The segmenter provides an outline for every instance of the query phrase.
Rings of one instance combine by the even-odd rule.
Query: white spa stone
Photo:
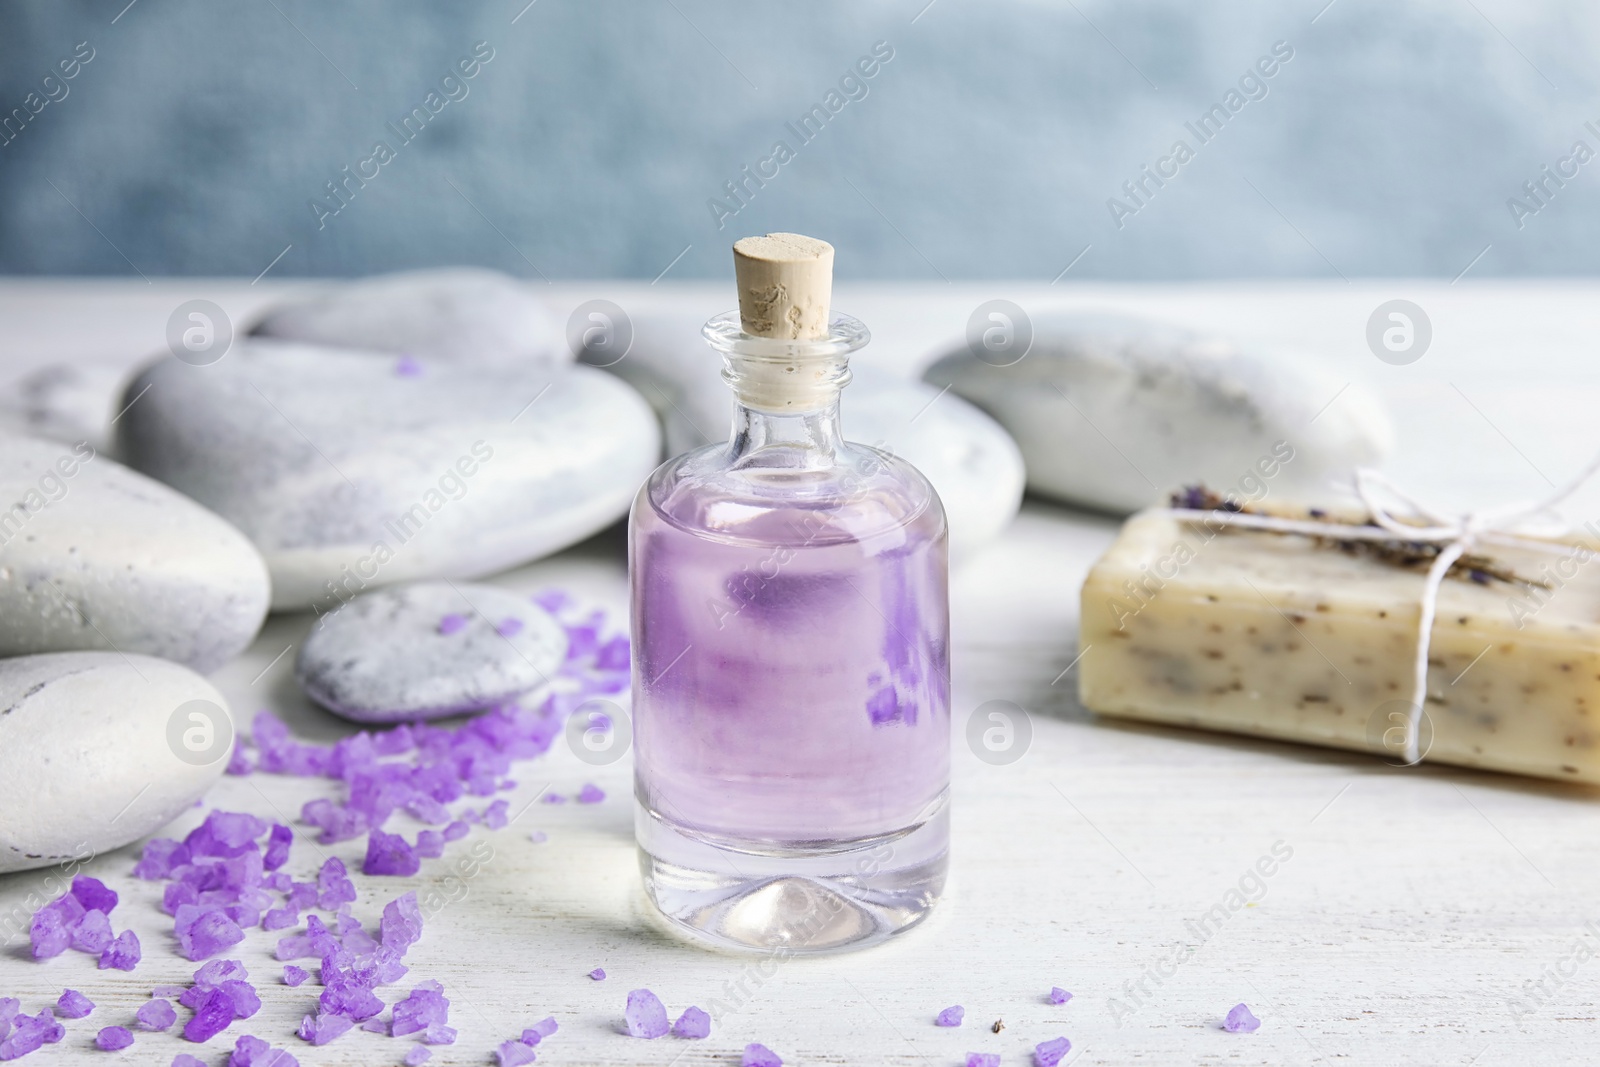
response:
[[[152,833],[191,807],[223,773],[231,751],[232,729],[225,698],[202,677],[177,664],[147,656],[109,652],[71,652],[0,659],[0,873],[44,867],[107,852]]]
[[[568,644],[565,630],[550,614],[523,598],[498,588],[467,583],[422,582],[362,594],[321,619],[302,645],[296,663],[296,677],[310,698],[329,710],[359,722],[411,721],[479,709],[519,697],[533,699],[546,688],[564,660]],[[441,632],[441,621],[447,616],[461,616],[452,632]]]
[[[883,448],[911,462],[931,481],[943,502],[949,523],[952,561],[964,561],[1004,530],[1020,508],[1024,477],[1022,457],[1016,445],[997,422],[961,398],[921,383],[874,371],[868,354],[852,360],[852,380],[841,395],[841,417],[846,439]],[[721,378],[722,360],[703,342],[699,322],[683,314],[635,318],[633,346],[626,358],[607,368],[633,383],[661,417],[669,456],[727,438],[735,407],[734,395]]]
[[[626,383],[584,366],[507,367],[437,362],[416,375],[398,373],[391,355],[246,338],[216,364],[198,368],[167,357],[146,367],[129,386],[129,393],[153,386],[118,424],[118,447],[130,464],[200,501],[238,526],[261,549],[271,572],[274,610],[326,610],[366,589],[425,578],[467,578],[490,574],[559,550],[622,518],[659,454],[659,429],[650,409]]]
[[[129,372],[126,364],[94,361],[45,365],[0,390],[0,428],[71,444],[86,440],[98,453],[108,453],[111,434],[110,420],[115,416]]]
[[[0,433],[0,656],[96,649],[155,655],[208,673],[248,647],[265,618],[270,595],[267,568],[256,548],[237,529],[192,500],[81,445],[76,446]]]
[[[315,344],[365,349],[409,355],[426,364],[430,360],[499,364],[558,365],[572,360],[561,325],[533,295],[529,285],[505,274],[478,268],[457,267],[380,275],[348,283],[323,283],[315,292],[272,306],[252,328],[254,334]]]
[[[994,416],[1015,438],[1026,461],[1028,487],[1037,493],[1108,512],[1125,513],[1165,499],[1171,489],[1199,482],[1222,494],[1235,489],[1284,440],[1295,453],[1266,483],[1270,495],[1326,497],[1330,481],[1347,481],[1355,467],[1375,465],[1390,449],[1394,433],[1384,408],[1363,390],[1290,354],[1256,352],[1160,322],[1121,316],[1060,315],[1034,320],[1032,348],[1015,364],[1000,367],[978,359],[964,344],[932,365],[923,376],[931,385],[947,386]]]

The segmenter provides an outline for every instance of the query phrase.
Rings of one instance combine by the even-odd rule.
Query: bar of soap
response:
[[[1200,525],[1152,511],[1134,516],[1085,580],[1081,601],[1080,700],[1096,713],[1380,753],[1399,763],[1409,709],[1424,567],[1401,567],[1306,537]],[[1596,716],[1600,714],[1600,567],[1590,567],[1594,547],[1574,545],[1565,556],[1489,546],[1478,551],[1494,561],[1494,571],[1522,580],[1449,576],[1442,582],[1429,656],[1428,694],[1419,744],[1426,760],[1573,781],[1600,783]]]

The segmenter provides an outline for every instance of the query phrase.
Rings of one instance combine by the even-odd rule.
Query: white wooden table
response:
[[[1114,522],[1032,501],[1002,540],[954,576],[955,837],[952,888],[933,920],[896,943],[862,955],[768,965],[691,948],[663,934],[646,913],[634,860],[627,761],[594,771],[562,748],[519,769],[517,798],[596,780],[611,796],[599,806],[537,806],[489,840],[495,853],[411,951],[412,976],[443,981],[460,1041],[435,1050],[434,1064],[485,1064],[493,1047],[549,1013],[563,1029],[538,1049],[545,1064],[735,1064],[746,1041],[763,1041],[792,1064],[961,1064],[967,1051],[999,1051],[1005,1064],[1026,1064],[1033,1043],[1065,1034],[1078,1064],[1591,1064],[1600,1059],[1600,962],[1570,958],[1576,941],[1600,952],[1600,906],[1589,891],[1600,879],[1600,797],[1580,788],[1431,767],[1404,771],[1352,754],[1095,720],[1073,698],[1078,583],[1115,531]],[[861,358],[910,369],[960,330],[981,299],[1118,307],[1153,312],[1311,351],[1405,411],[1392,475],[1438,502],[1463,506],[1533,495],[1575,470],[1600,443],[1600,364],[1591,354],[1600,329],[1600,284],[1463,282],[1134,286],[839,286],[836,304],[866,320],[879,339]],[[0,284],[0,382],[53,359],[134,359],[160,349],[167,313],[190,297],[213,298],[241,320],[292,283],[8,281]],[[116,917],[141,935],[147,956],[135,972],[97,971],[82,953],[34,964],[22,938],[0,953],[0,989],[36,1012],[68,985],[86,992],[100,1008],[26,1063],[80,1062],[100,1026],[127,1022],[152,985],[183,980],[195,967],[176,956],[155,885],[131,879],[132,848],[96,859],[89,869],[125,895]],[[264,994],[261,1014],[232,1028],[287,1045],[304,1064],[397,1063],[407,1044],[356,1031],[319,1050],[290,1036],[316,991],[277,986],[271,934],[253,933],[239,952]],[[274,617],[250,652],[215,676],[239,718],[271,706],[308,739],[331,740],[350,728],[304,704],[279,653],[302,637],[305,617]],[[495,580],[519,591],[561,585],[621,615],[627,601],[621,539],[615,532]],[[636,1041],[618,1033],[627,990],[651,987],[671,1009],[731,1005],[708,1041]],[[1380,364],[1362,340],[1368,313],[1392,296],[1416,300],[1433,318],[1433,349],[1408,368]],[[561,313],[596,295],[635,309],[675,306],[720,310],[726,286],[568,283],[543,290]],[[972,757],[963,740],[969,713],[998,698],[1030,711],[1034,739],[1021,761],[997,768]],[[327,785],[258,775],[224,780],[210,804],[282,818]],[[1292,850],[1256,899],[1199,940],[1184,925],[1223,900],[1274,846]],[[359,916],[374,918],[383,900],[449,874],[454,850],[415,879],[360,879]],[[171,1035],[142,1035],[123,1060],[162,1064],[191,1047]],[[42,880],[39,872],[0,877],[0,915],[8,912]],[[1257,1034],[1226,1034],[1219,1019],[1242,1000],[1264,1021]],[[933,1014],[957,1002],[968,1009],[964,1028],[935,1029]],[[290,870],[302,876],[320,861],[315,847],[297,840]],[[1586,494],[1575,513],[1600,517],[1600,492]],[[1052,984],[1076,994],[1064,1007],[1044,1002]],[[362,841],[329,847],[357,867]],[[1540,1004],[1523,987],[1546,978]]]

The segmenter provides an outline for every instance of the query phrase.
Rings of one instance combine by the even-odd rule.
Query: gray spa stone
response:
[[[251,329],[256,335],[330,346],[355,348],[409,355],[424,363],[435,360],[498,364],[557,365],[572,361],[562,326],[533,295],[530,285],[504,274],[479,268],[457,267],[380,275],[346,283],[319,283],[314,291],[272,306]]]
[[[1018,512],[1024,485],[1023,459],[1016,445],[996,421],[966,401],[925,384],[876,371],[865,357],[852,363],[852,380],[841,397],[841,417],[847,439],[882,448],[911,462],[929,479],[939,494],[948,516],[952,559],[960,563],[998,536]],[[727,438],[736,404],[732,392],[721,378],[722,360],[700,337],[700,320],[668,314],[634,318],[634,343],[626,358],[605,368],[634,383],[662,420],[669,456]]]
[[[94,452],[88,444],[70,445],[0,433],[0,657],[46,652],[98,649],[155,655],[209,673],[250,644],[265,618],[270,595],[266,565],[254,547],[237,529],[182,494]]]
[[[584,366],[516,367],[437,362],[412,375],[400,372],[392,355],[245,338],[219,362],[198,368],[167,357],[145,367],[127,390],[151,389],[118,423],[118,448],[128,463],[207,505],[240,528],[262,551],[272,575],[273,609],[328,609],[367,588],[427,578],[469,578],[496,572],[564,548],[625,516],[636,489],[657,463],[660,431],[648,405],[624,382]]]
[[[550,614],[523,598],[496,587],[465,583],[421,582],[360,595],[324,617],[314,627],[298,653],[295,676],[310,698],[325,708],[359,722],[411,721],[479,709],[523,696],[532,699],[547,687],[565,658],[568,643],[564,628]]]
[[[1387,413],[1371,395],[1292,352],[1258,352],[1154,320],[1110,315],[1060,315],[1034,320],[1032,347],[1017,362],[1004,366],[978,359],[964,343],[933,364],[923,376],[932,386],[947,386],[994,416],[1015,438],[1026,461],[1028,486],[1034,492],[1104,511],[1123,514],[1165,499],[1170,489],[1201,482],[1218,492],[1255,496],[1257,482],[1271,495],[1324,497],[1336,480],[1347,483],[1354,467],[1375,465],[1390,449],[1394,434]],[[1281,441],[1292,450],[1292,459],[1282,463]]]
[[[89,361],[46,365],[9,384],[0,394],[0,428],[71,444],[86,441],[99,453],[108,455],[111,433],[110,420],[115,416],[130,369],[123,363]]]
[[[47,867],[108,852],[154,832],[194,805],[225,771],[231,750],[232,727],[225,698],[205,679],[178,664],[142,655],[110,652],[71,652],[0,659],[0,872]]]

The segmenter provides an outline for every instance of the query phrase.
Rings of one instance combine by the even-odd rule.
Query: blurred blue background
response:
[[[285,0],[55,0],[0,8],[0,272],[126,275],[347,275],[446,263],[476,263],[545,278],[722,276],[734,237],[778,228],[814,233],[850,248],[842,278],[1021,278],[1183,279],[1233,277],[1484,276],[1592,273],[1600,230],[1600,161],[1578,164],[1574,142],[1598,152],[1600,5],[1552,0],[1362,0],[1196,3],[1191,0],[879,0],[743,4],[690,0],[514,0],[437,4]],[[746,165],[773,176],[735,201],[724,188]],[[1228,121],[1205,142],[1186,128],[1215,104]],[[1293,55],[1268,78],[1251,73],[1276,44]],[[1177,176],[1125,193],[1146,164]],[[815,106],[824,109],[808,142],[790,127]],[[1194,158],[1161,163],[1183,139]],[[1544,179],[1542,197],[1530,199],[1523,183]],[[782,140],[793,157],[766,163]],[[1558,187],[1541,168],[1569,171]]]

